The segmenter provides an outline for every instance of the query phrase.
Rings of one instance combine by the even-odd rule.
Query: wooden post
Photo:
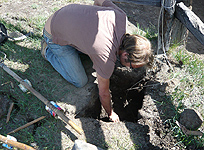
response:
[[[172,27],[174,20],[175,17],[174,16],[176,0],[162,0],[161,3],[161,9],[159,19],[159,27],[158,44],[158,49],[157,53],[162,53],[166,51],[168,51],[170,44],[172,29]]]
[[[188,31],[186,27],[176,18],[174,23],[172,33],[171,40],[171,44],[176,44],[178,43],[183,44],[185,45],[187,41],[188,33]],[[184,4],[191,10],[192,10],[192,4],[193,0],[183,0]]]

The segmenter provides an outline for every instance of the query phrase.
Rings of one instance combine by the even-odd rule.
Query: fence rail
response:
[[[162,0],[113,0],[113,2],[117,2],[128,3],[133,3],[139,5],[148,5],[152,6],[161,7]],[[179,2],[185,1],[183,0],[177,0],[177,4]]]
[[[193,12],[187,7],[185,6],[183,2],[179,2],[181,3],[177,3],[176,8],[175,14],[176,18],[182,22],[185,26],[196,38],[200,43],[204,45],[204,24],[197,15]]]

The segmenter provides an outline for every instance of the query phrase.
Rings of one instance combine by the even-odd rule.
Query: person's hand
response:
[[[119,122],[120,120],[118,115],[113,111],[112,111],[111,115],[109,117],[110,120],[114,122]]]

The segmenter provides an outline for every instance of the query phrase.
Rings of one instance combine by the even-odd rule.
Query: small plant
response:
[[[28,18],[28,25],[32,27],[38,29],[36,30],[42,31],[42,30],[47,19],[47,17],[42,16],[38,16],[36,17]]]
[[[134,32],[134,34],[137,34],[145,37],[150,40],[156,39],[158,35],[157,34],[155,31],[156,31],[156,27],[153,25],[152,25],[149,27],[143,30],[140,26],[140,25],[138,22],[136,26],[137,27],[137,31]]]
[[[36,9],[40,6],[36,4],[32,4],[31,7],[32,9]]]
[[[145,29],[146,34],[145,37],[151,40],[156,39],[158,37],[158,33],[154,32],[156,31],[156,27],[153,25],[152,24],[149,28]]]

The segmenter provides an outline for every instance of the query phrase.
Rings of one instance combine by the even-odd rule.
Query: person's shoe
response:
[[[47,46],[47,44],[44,39],[42,39],[41,44],[41,54],[44,59],[47,60],[45,57]]]

